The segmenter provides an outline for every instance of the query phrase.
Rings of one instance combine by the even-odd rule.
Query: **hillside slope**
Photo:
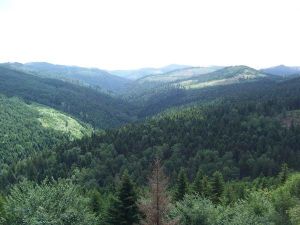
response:
[[[136,99],[144,102],[151,98],[159,98],[158,96],[168,95],[176,89],[181,93],[185,92],[185,96],[190,94],[194,95],[194,93],[184,91],[187,90],[195,90],[196,92],[201,89],[212,88],[222,86],[260,81],[266,79],[270,80],[275,80],[275,78],[249,67],[245,66],[233,66],[220,69],[217,69],[220,67],[196,68],[190,68],[173,71],[169,73],[156,75],[147,76],[138,80],[131,85],[131,87],[127,93],[128,99]],[[224,86],[219,89],[225,88]]]
[[[284,65],[280,65],[278,66],[272,67],[263,69],[261,70],[262,72],[278,76],[290,76],[295,74],[299,74],[300,72],[300,67],[289,67]]]
[[[0,95],[0,156],[0,163],[6,163],[27,157],[35,152],[39,152],[48,149],[52,149],[53,147],[68,141],[79,139],[86,135],[91,136],[92,128],[58,111],[41,105],[31,104],[30,105],[17,98],[10,98]]]
[[[189,88],[201,88],[211,86],[225,85],[244,82],[247,82],[267,77],[268,75],[261,72],[252,68],[245,66],[230,66],[232,67],[227,67],[210,73],[197,75],[188,79],[183,79],[176,83],[184,87]]]
[[[218,67],[214,66],[216,67],[195,67],[183,68],[164,73],[160,74],[153,74],[143,77],[137,81],[140,83],[149,82],[173,82],[179,80],[187,79],[198,75],[205,74],[221,69],[223,67]]]
[[[0,94],[3,94],[7,96],[16,96],[28,101],[36,102],[41,104],[46,105],[65,112],[74,116],[85,122],[87,122],[94,126],[102,128],[117,126],[132,120],[132,115],[134,110],[130,104],[121,100],[99,92],[87,87],[83,87],[59,80],[47,78],[43,78],[6,68],[0,67]]]
[[[278,174],[281,163],[288,163],[289,167],[295,169],[300,169],[299,164],[300,156],[296,153],[300,144],[300,127],[286,128],[277,117],[287,111],[300,110],[300,78],[292,81],[278,84],[268,88],[252,89],[252,92],[237,92],[234,96],[226,98],[222,101],[199,107],[194,107],[177,112],[176,110],[138,124],[130,124],[118,129],[113,129],[87,139],[58,148],[54,151],[47,152],[22,162],[28,168],[34,167],[40,171],[40,178],[52,176],[56,178],[74,176],[76,171],[76,177],[81,184],[89,188],[95,188],[101,186],[110,186],[126,167],[137,182],[144,184],[149,170],[149,164],[158,154],[163,161],[166,172],[171,178],[171,182],[175,182],[178,168],[184,167],[188,173],[189,177],[194,177],[199,168],[207,175],[211,175],[217,170],[221,171],[226,179],[237,179],[247,177],[272,176]],[[11,173],[16,174],[17,180],[24,176],[30,176],[30,170],[18,170],[13,167]],[[53,168],[64,168],[57,171]],[[5,177],[0,178],[5,181]]]
[[[115,75],[123,77],[128,79],[135,80],[149,75],[160,74],[168,73],[168,72],[181,69],[188,68],[189,66],[173,64],[160,68],[143,68],[135,70],[116,70],[108,71],[111,73]]]
[[[114,75],[102,70],[95,68],[86,68],[74,66],[56,65],[48,63],[40,62],[34,62],[23,64],[19,63],[15,63],[1,64],[3,66],[23,72],[29,73],[35,75],[42,77],[59,79],[73,83],[92,87],[100,90],[106,92],[114,92],[118,93],[124,91],[130,82],[130,80]]]

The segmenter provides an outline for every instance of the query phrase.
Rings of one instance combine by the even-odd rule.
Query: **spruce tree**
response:
[[[285,162],[284,164],[282,164],[281,170],[279,174],[279,179],[280,183],[283,183],[281,184],[285,183],[286,179],[287,181],[289,171],[288,166]]]
[[[207,176],[203,174],[202,170],[199,170],[197,173],[196,177],[193,184],[193,189],[194,193],[195,193],[201,196],[205,197],[209,197],[211,193],[211,185]]]
[[[177,183],[177,188],[175,194],[175,201],[179,201],[183,199],[186,194],[188,193],[188,189],[189,185],[188,186],[188,181],[186,173],[184,169],[181,169],[178,176]]]
[[[224,182],[223,175],[218,171],[216,171],[213,175],[211,183],[212,191],[212,200],[215,204],[216,203],[220,202],[222,195],[223,195],[225,183]]]
[[[98,215],[100,214],[102,206],[101,208],[101,196],[99,192],[100,191],[94,190],[90,193],[90,197],[91,201],[90,204],[93,211],[95,213]]]
[[[199,169],[194,180],[193,185],[193,191],[198,194],[201,195],[202,195],[203,191],[202,186],[202,180],[204,176],[203,171],[200,169]]]
[[[139,221],[139,212],[137,202],[137,196],[133,183],[130,178],[127,171],[126,171],[122,177],[122,178],[116,197],[112,199],[112,203],[108,211],[107,222],[107,224],[114,225],[130,225],[137,224]]]

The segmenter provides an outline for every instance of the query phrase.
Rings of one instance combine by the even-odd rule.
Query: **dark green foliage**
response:
[[[212,201],[216,203],[221,201],[221,197],[223,196],[225,184],[224,181],[222,174],[218,171],[217,171],[213,174],[211,182],[211,186],[212,196],[211,195]]]
[[[91,190],[90,197],[91,201],[90,202],[91,208],[94,213],[98,215],[101,213],[102,209],[103,205],[102,207],[101,195],[97,190],[93,190],[92,192]]]
[[[199,195],[205,197],[209,197],[211,194],[211,185],[209,180],[207,176],[203,174],[202,170],[198,170],[198,171],[193,184],[193,189],[194,193],[198,194]]]
[[[125,172],[122,177],[121,183],[119,187],[118,193],[114,199],[112,199],[112,203],[108,211],[108,213],[106,223],[112,225],[130,225],[137,224],[139,220],[139,212],[137,204],[137,195],[135,191],[135,188],[127,172]]]
[[[202,182],[204,175],[202,170],[200,169],[199,169],[194,180],[193,185],[192,187],[194,192],[200,195],[202,195],[203,191],[204,191],[203,189]]]
[[[186,169],[189,177],[194,178],[200,166],[204,173],[210,176],[217,170],[222,171],[225,180],[249,177],[253,179],[260,176],[273,176],[279,173],[281,164],[286,162],[290,168],[296,170],[300,169],[300,155],[296,154],[300,145],[300,128],[296,126],[289,128],[283,126],[278,116],[285,110],[293,110],[300,109],[300,79],[290,83],[286,82],[279,85],[273,90],[265,88],[263,97],[259,91],[252,94],[242,95],[213,104],[206,105],[201,107],[192,107],[179,111],[170,111],[138,124],[130,124],[117,129],[109,130],[80,141],[66,144],[56,149],[33,157],[21,162],[16,162],[14,166],[7,168],[8,172],[0,176],[1,183],[5,188],[7,181],[15,182],[22,177],[33,177],[30,172],[35,170],[39,171],[39,177],[33,180],[42,181],[46,176],[55,178],[72,176],[75,168],[80,169],[78,175],[84,186],[91,188],[110,186],[124,168],[128,169],[137,183],[145,185],[148,172],[148,166],[157,154],[161,155],[166,172],[172,184],[176,181],[178,168],[182,167]]]
[[[175,195],[174,197],[175,201],[179,201],[183,199],[186,194],[188,193],[189,189],[188,179],[187,176],[186,172],[182,167],[178,175],[176,187]]]
[[[39,113],[36,109],[16,98],[7,98],[1,95],[0,96],[0,164],[1,162],[0,169],[6,170],[3,163],[11,163],[20,159],[24,159],[34,153],[43,151],[47,149],[51,149],[58,145],[71,140],[70,136],[66,133],[61,132],[50,128],[43,127],[41,123],[38,119],[39,117]],[[36,173],[38,172],[33,170],[32,173]]]
[[[127,103],[122,100],[114,98],[110,96],[91,89],[55,79],[43,78],[16,71],[2,67],[0,67],[0,93],[4,94],[7,96],[16,96],[30,102],[36,102],[68,113],[96,127],[106,128],[109,127],[118,126],[131,120],[135,111],[130,104]]]
[[[9,219],[11,224],[40,224],[44,219],[51,225],[51,217],[60,218],[60,224],[95,224],[97,218],[99,224],[133,224],[138,222],[139,214],[136,202],[138,197],[131,179],[125,173],[116,192],[114,182],[124,170],[128,169],[143,191],[149,171],[149,165],[156,156],[160,156],[167,175],[170,176],[170,190],[175,190],[177,204],[175,214],[183,224],[226,224],[262,224],[266,225],[283,224],[299,224],[300,214],[300,184],[298,176],[288,176],[288,167],[293,171],[299,170],[300,127],[296,124],[288,125],[283,119],[300,109],[300,79],[279,83],[265,80],[260,82],[199,90],[186,90],[169,86],[165,93],[157,92],[132,112],[129,105],[121,106],[123,102],[83,87],[50,79],[44,79],[2,69],[0,88],[7,95],[17,95],[26,100],[40,102],[68,112],[93,124],[106,127],[116,126],[137,117],[142,118],[173,106],[195,103],[209,103],[182,109],[173,109],[141,123],[129,124],[119,128],[98,132],[89,137],[69,142],[63,139],[43,143],[43,132],[37,140],[26,140],[32,136],[31,129],[20,130],[21,135],[17,136],[17,142],[28,145],[28,151],[13,151],[21,157],[11,157],[9,164],[1,164],[0,179],[1,190],[6,196],[3,204],[5,211],[3,219]],[[52,185],[43,183],[45,177],[51,177],[55,180],[70,178],[79,185],[68,184],[61,186],[56,183]],[[33,181],[26,184],[21,183],[22,190],[10,187],[25,178]],[[187,177],[194,180],[192,192],[197,194],[190,196]],[[63,201],[68,202],[68,206],[61,211],[57,206]],[[24,83],[12,87],[14,81],[19,79]],[[114,196],[108,208],[108,196]],[[86,217],[74,205],[79,204]],[[32,209],[32,215],[25,212],[26,208]],[[65,220],[65,211],[72,223]],[[55,147],[45,151],[47,144]],[[11,136],[19,131],[11,129]],[[116,113],[118,105],[122,109]],[[29,147],[37,143],[37,148]],[[41,131],[33,125],[36,132]],[[9,125],[4,122],[5,130]],[[44,213],[45,207],[50,214]],[[161,94],[163,98],[155,98]],[[223,95],[225,99],[218,99]],[[35,208],[36,204],[42,208]],[[16,144],[11,142],[8,146]]]

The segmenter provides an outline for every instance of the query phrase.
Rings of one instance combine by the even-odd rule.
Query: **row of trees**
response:
[[[233,224],[242,225],[254,224],[281,225],[298,225],[300,220],[299,201],[300,174],[290,174],[288,168],[284,165],[278,177],[276,185],[267,189],[257,189],[255,182],[249,182],[245,196],[230,202],[224,201],[225,191],[232,184],[223,181],[220,173],[216,172],[210,180],[210,192],[215,194],[206,197],[203,193],[197,193],[197,185],[202,182],[204,177],[200,170],[193,184],[188,185],[183,169],[179,174],[176,185],[172,186],[165,175],[160,161],[156,160],[149,178],[147,186],[141,187],[136,186],[127,172],[124,173],[115,190],[108,192],[100,192],[96,190],[89,190],[81,188],[74,179],[44,180],[40,185],[26,180],[14,186],[6,197],[0,197],[0,224],[7,225],[17,225],[21,224],[28,225],[37,225],[41,224],[50,225],[135,225],[139,224],[144,225],[229,225]]]

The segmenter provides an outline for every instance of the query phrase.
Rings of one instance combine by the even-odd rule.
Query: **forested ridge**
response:
[[[41,103],[71,114],[95,125],[109,117],[93,118],[94,113],[83,116],[78,111],[90,109],[86,105],[94,102],[86,101],[84,105],[76,104],[77,100],[95,96],[95,105],[100,98],[97,91],[52,79],[33,78],[26,74],[21,76],[24,82],[11,89],[2,85],[0,91],[7,96],[0,97],[1,104],[5,109],[0,110],[3,130],[11,137],[18,133],[18,141],[5,142],[8,147],[1,146],[1,153],[7,152],[6,163],[1,162],[0,181],[0,224],[25,225],[51,224],[55,225],[80,224],[85,225],[92,224],[103,225],[138,224],[225,225],[229,224],[244,225],[249,224],[266,225],[298,225],[300,220],[299,190],[300,130],[299,124],[300,96],[300,78],[285,81],[267,78],[254,81],[223,86],[189,90],[181,87],[167,86],[145,97],[146,101],[139,99],[122,105],[123,100],[116,100],[122,110],[119,115],[117,122],[112,117],[104,122],[109,129],[95,131],[90,135],[90,127],[86,127],[87,133],[72,139],[65,133],[56,134],[57,130],[44,131],[43,123],[33,118],[40,118],[42,113],[30,105],[34,102]],[[25,143],[30,151],[20,151],[25,155],[13,157],[8,152],[15,142]],[[75,112],[69,111],[61,105],[61,98],[74,101]],[[35,85],[27,84],[28,80],[41,84],[43,88],[34,90]],[[17,72],[9,72],[11,79],[19,80]],[[59,100],[56,105],[52,102],[53,92]],[[145,118],[150,115],[155,116],[133,123],[129,121]],[[44,148],[38,150],[34,149],[33,143]],[[111,97],[103,97],[104,106]],[[5,123],[9,118],[15,126]],[[5,97],[18,95],[21,99]],[[117,106],[112,103],[107,109]],[[31,135],[34,130],[39,135]],[[50,135],[53,142],[48,143]],[[128,122],[128,124],[112,128]]]
[[[0,93],[10,97],[15,96],[19,97],[29,102],[36,102],[62,111],[72,115],[83,121],[90,123],[92,126],[100,128],[105,128],[117,126],[130,121],[133,119],[134,109],[131,105],[119,99],[110,96],[87,87],[84,87],[59,80],[48,78],[43,78],[10,69],[0,66]]]
[[[19,159],[23,159],[31,155],[36,152],[40,152],[47,149],[51,149],[60,144],[85,136],[89,136],[92,132],[90,127],[71,118],[59,112],[46,107],[34,104],[30,105],[17,98],[10,98],[0,95],[0,128],[1,126],[0,135],[0,160],[1,168],[3,167],[3,163],[13,163]],[[60,127],[57,127],[58,123]]]

